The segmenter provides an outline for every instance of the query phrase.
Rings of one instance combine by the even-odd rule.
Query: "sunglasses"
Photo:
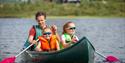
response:
[[[52,33],[50,32],[44,32],[43,35],[50,35]]]
[[[75,30],[77,28],[75,27],[71,27],[67,29],[71,30]]]

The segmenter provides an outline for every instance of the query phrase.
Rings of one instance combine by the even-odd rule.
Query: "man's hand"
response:
[[[37,44],[37,42],[38,41],[34,40],[33,39],[32,44]]]

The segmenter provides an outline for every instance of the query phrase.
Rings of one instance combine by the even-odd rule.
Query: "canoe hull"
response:
[[[94,63],[94,52],[95,52],[94,48],[91,44],[86,37],[83,37],[80,41],[72,46],[65,49],[59,50],[61,51],[53,52],[42,52],[28,51],[24,53],[23,58],[24,56],[26,61],[30,61],[30,63]]]

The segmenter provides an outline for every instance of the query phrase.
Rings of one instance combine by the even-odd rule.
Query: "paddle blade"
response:
[[[115,62],[119,61],[119,59],[113,56],[109,56],[105,59],[110,62]]]
[[[3,59],[5,60],[0,61],[0,63],[14,63],[16,58],[17,57],[12,57],[8,58]]]

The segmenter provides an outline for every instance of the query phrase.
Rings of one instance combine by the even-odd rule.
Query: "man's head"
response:
[[[38,12],[37,12],[35,16],[36,20],[40,26],[40,27],[44,28],[46,25],[45,20],[46,22],[46,13],[40,11]]]

